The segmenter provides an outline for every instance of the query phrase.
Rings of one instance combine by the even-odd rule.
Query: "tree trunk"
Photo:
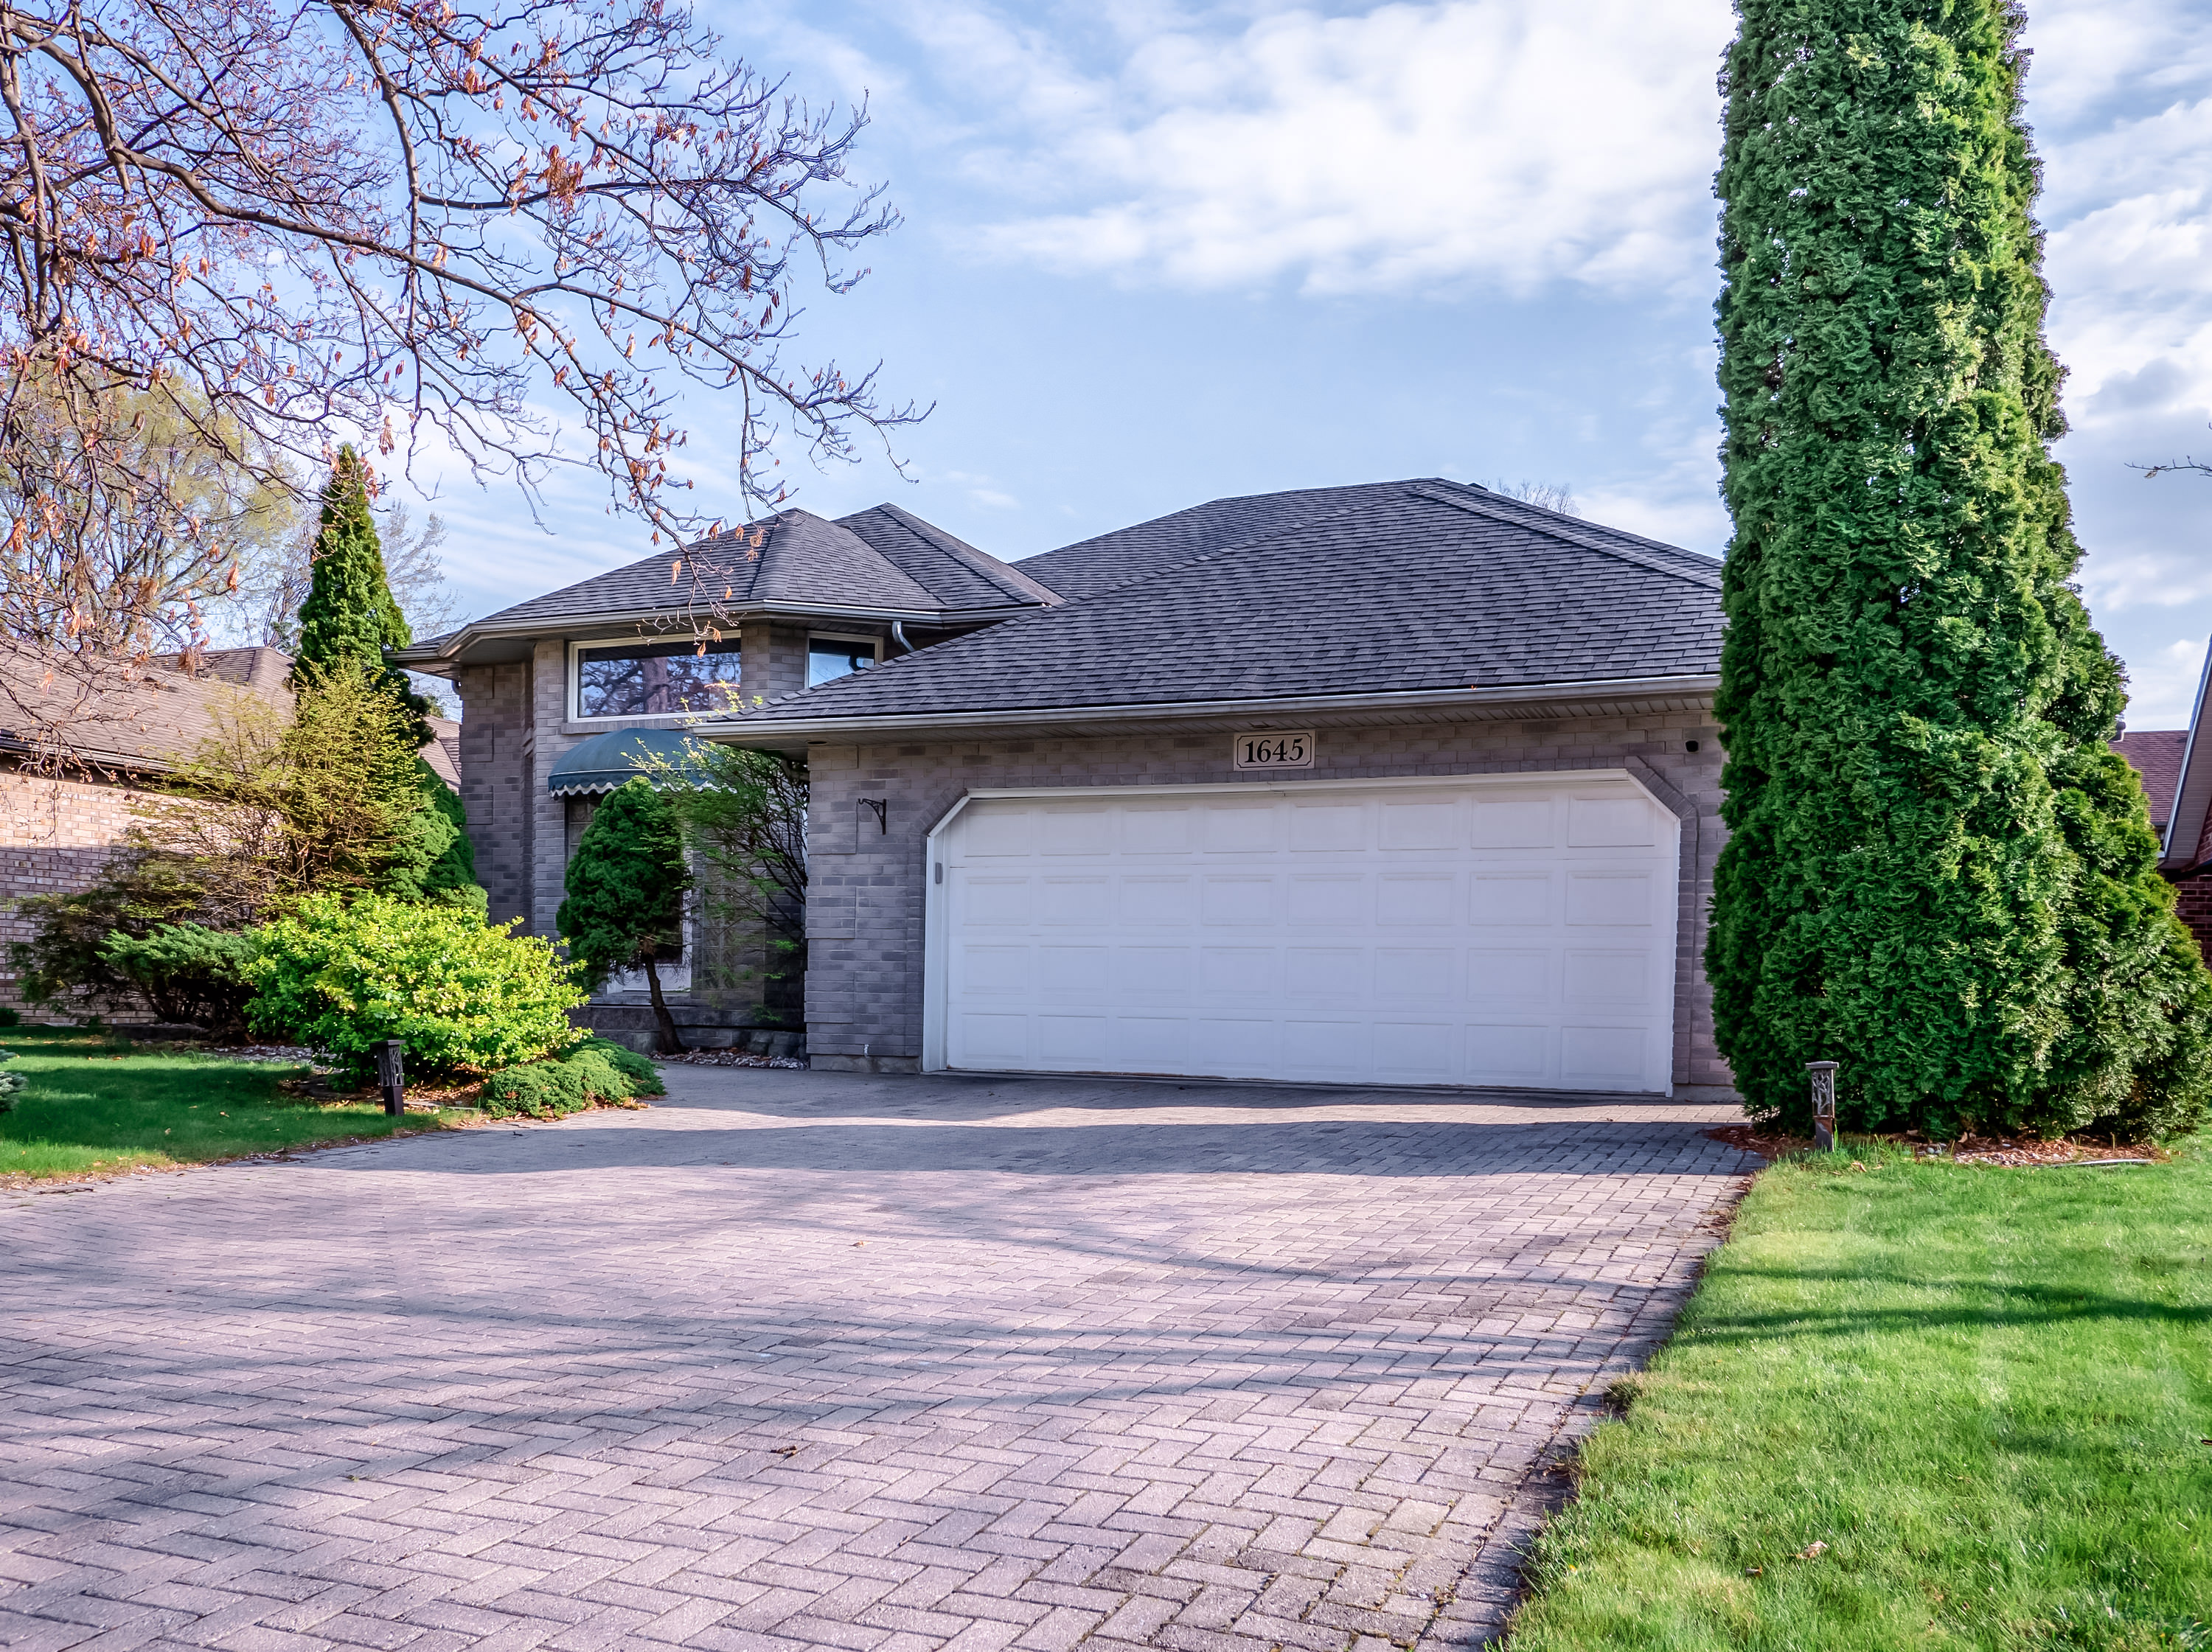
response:
[[[657,1023],[660,1050],[664,1054],[683,1054],[687,1049],[683,1042],[663,993],[653,951],[649,949],[644,953],[643,961],[651,1000]]]

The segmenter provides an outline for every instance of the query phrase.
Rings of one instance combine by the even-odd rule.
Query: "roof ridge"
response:
[[[887,500],[871,508],[889,512],[904,527],[976,575],[999,584],[1002,574],[1012,574],[1019,588],[1049,599],[1048,604],[1066,600],[1054,590],[988,552],[970,544],[931,522]],[[975,567],[969,560],[970,554],[985,558],[992,566],[987,568]]]
[[[1510,525],[1533,528],[1571,544],[1712,590],[1721,589],[1721,574],[1717,563],[1711,569],[1680,567],[1630,547],[1608,544],[1584,531],[1571,531],[1561,526],[1559,522],[1579,520],[1523,501],[1504,501],[1511,508],[1503,510],[1486,503],[1436,490],[1431,484],[1421,484],[1412,489],[1417,495]],[[1693,555],[1652,540],[1645,542],[1683,557]],[[1539,519],[1532,522],[1515,511]],[[1491,499],[1505,499],[1485,490]]]

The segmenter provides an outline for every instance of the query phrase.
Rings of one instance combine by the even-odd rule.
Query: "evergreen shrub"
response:
[[[2195,1125],[2212,1093],[2212,985],[2160,876],[2141,784],[2106,748],[2125,698],[2123,677],[2070,584],[2081,556],[2052,445],[2063,433],[2059,367],[2045,342],[2037,166],[2021,112],[2023,11],[2013,0],[1739,0],[1740,33],[1727,58],[1720,332],[1726,496],[1735,526],[1723,575],[1727,628],[1717,711],[1724,727],[1727,841],[1718,862],[1706,960],[1718,1040],[1752,1115],[1808,1127],[1808,1060],[1839,1060],[1838,1121],[1856,1129],[2175,1132]]]
[[[584,1036],[569,1023],[566,1011],[586,1000],[573,969],[541,938],[513,935],[514,923],[489,926],[465,906],[418,904],[370,895],[347,903],[334,896],[311,896],[260,932],[260,953],[246,969],[258,995],[248,1010],[250,1023],[262,1031],[326,1050],[357,1079],[373,1071],[374,1045],[389,1038],[404,1041],[410,1072],[432,1076],[504,1067],[568,1049]]]
[[[158,926],[142,937],[112,930],[100,949],[100,960],[118,978],[134,984],[162,1021],[197,1024],[216,1040],[234,1040],[246,1031],[246,1009],[255,990],[246,971],[260,950],[258,937],[253,932],[223,932],[188,922]]]
[[[567,1056],[503,1069],[486,1080],[480,1090],[480,1106],[493,1116],[554,1117],[598,1103],[625,1101],[638,1096],[665,1094],[665,1086],[653,1062],[612,1042],[592,1037]]]

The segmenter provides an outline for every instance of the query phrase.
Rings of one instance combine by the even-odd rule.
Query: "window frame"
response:
[[[565,697],[568,722],[610,726],[714,714],[711,712],[684,711],[610,714],[586,714],[581,711],[580,656],[584,651],[622,647],[653,645],[658,640],[632,635],[613,637],[572,639],[568,642]],[[743,650],[734,628],[726,634],[723,643],[738,660],[740,673],[737,703],[743,703]]]
[[[829,641],[842,643],[864,643],[869,645],[873,653],[873,665],[879,665],[884,662],[884,638],[878,635],[809,630],[807,635],[808,681],[804,686],[807,689],[824,685],[813,683],[811,678],[811,666],[813,646],[817,641]],[[826,680],[831,682],[842,679],[837,677]],[[843,675],[857,674],[853,671]]]

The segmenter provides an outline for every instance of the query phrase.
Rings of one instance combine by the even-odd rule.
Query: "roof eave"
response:
[[[2206,723],[2208,700],[2212,700],[2212,647],[2209,647],[2191,716],[2189,732],[2160,851],[2160,868],[2169,871],[2185,869],[2194,863],[2208,811],[2212,810],[2212,745],[2208,745]]]
[[[649,609],[543,617],[523,623],[468,625],[453,634],[447,647],[434,653],[412,647],[392,652],[392,662],[418,671],[461,663],[459,657],[477,643],[532,637],[573,636],[604,629],[693,618],[681,610]],[[1037,610],[1050,604],[1012,602],[984,609],[928,609],[778,602],[732,604],[725,608],[716,622],[753,616],[912,623],[935,627],[987,623]]]
[[[1230,719],[1249,725],[1254,720],[1316,715],[1355,720],[1359,714],[1444,713],[1461,708],[1542,708],[1550,710],[1659,698],[1709,701],[1719,683],[1717,672],[1474,688],[1054,708],[1036,707],[847,717],[779,718],[760,714],[691,726],[697,736],[732,744],[792,750],[807,745],[921,733],[955,734],[968,731],[1014,732],[1045,728],[1100,732],[1114,725]]]

